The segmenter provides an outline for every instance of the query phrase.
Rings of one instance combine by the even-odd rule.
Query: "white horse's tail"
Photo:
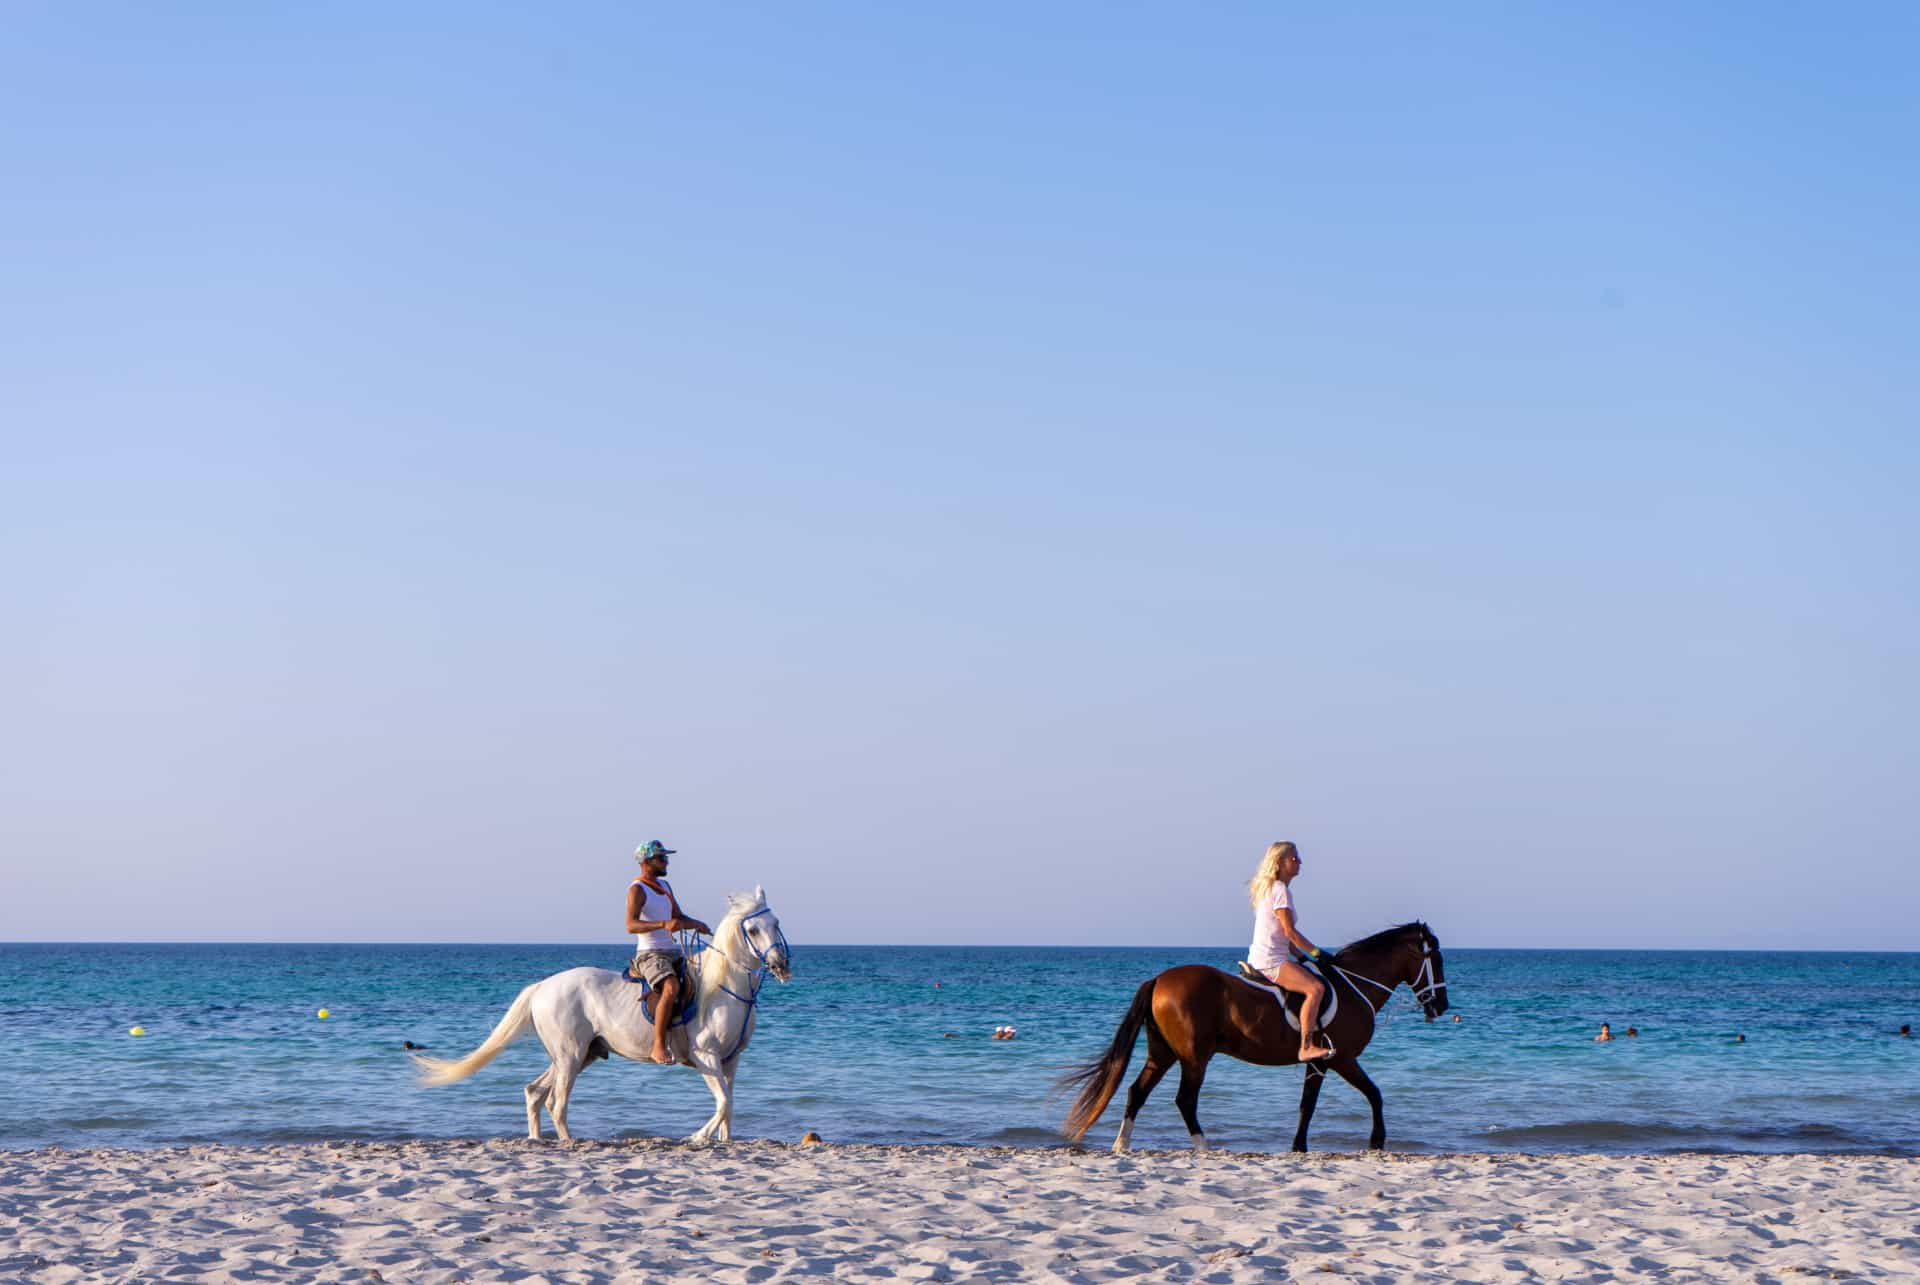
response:
[[[428,1086],[444,1085],[467,1078],[487,1065],[531,1024],[531,998],[541,983],[535,982],[521,991],[485,1042],[460,1060],[447,1060],[414,1054],[412,1059],[422,1070],[421,1082]]]

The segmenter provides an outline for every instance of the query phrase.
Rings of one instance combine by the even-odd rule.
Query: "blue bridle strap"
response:
[[[775,928],[775,940],[767,951],[762,951],[745,931],[746,924],[755,918],[773,913],[765,907],[743,917],[740,923],[740,935],[755,958],[758,966],[750,971],[749,994],[743,995],[732,989],[723,981],[717,984],[717,989],[747,1005],[748,1012],[733,1047],[719,1060],[723,1066],[735,1056],[744,1044],[752,1021],[752,1011],[757,1005],[757,999],[766,978],[771,971],[767,955],[773,950],[790,951],[782,930]],[[744,965],[737,964],[723,951],[719,951],[722,957],[735,967],[746,969]],[[703,944],[702,951],[708,948]]]

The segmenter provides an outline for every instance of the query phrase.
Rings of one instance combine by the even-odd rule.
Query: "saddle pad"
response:
[[[698,1003],[697,988],[689,983],[682,969],[680,1002],[669,1029],[687,1024],[696,1015]],[[641,1002],[644,1016],[649,1025],[654,1024],[657,999],[652,986],[643,979],[633,975],[630,964],[620,972],[623,980],[641,987]]]
[[[1238,979],[1251,986],[1269,992],[1281,1001],[1285,1017],[1290,1027],[1296,1031],[1300,1030],[1298,1013],[1305,997],[1295,992],[1289,992],[1269,982],[1255,981],[1243,971]],[[1310,962],[1295,961],[1320,977],[1326,988],[1319,1019],[1322,1031],[1338,1012],[1339,990],[1323,969]]]

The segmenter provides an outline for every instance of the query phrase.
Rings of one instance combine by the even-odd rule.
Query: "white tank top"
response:
[[[644,895],[637,919],[662,921],[671,919],[673,912],[670,883],[664,877],[659,882],[665,893],[655,891],[642,879],[636,878],[631,886],[638,886]],[[672,950],[677,949],[677,942],[668,930],[662,928],[636,934],[636,952]]]

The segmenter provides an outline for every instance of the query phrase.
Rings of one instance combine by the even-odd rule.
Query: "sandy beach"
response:
[[[708,1149],[651,1141],[543,1145],[498,1140],[0,1153],[0,1281],[559,1281],[998,1280],[1103,1281],[1137,1278],[1213,1282],[1339,1277],[1373,1282],[1892,1279],[1920,1277],[1920,1159],[1848,1156],[1371,1156],[1043,1150],[805,1146],[758,1142]]]

